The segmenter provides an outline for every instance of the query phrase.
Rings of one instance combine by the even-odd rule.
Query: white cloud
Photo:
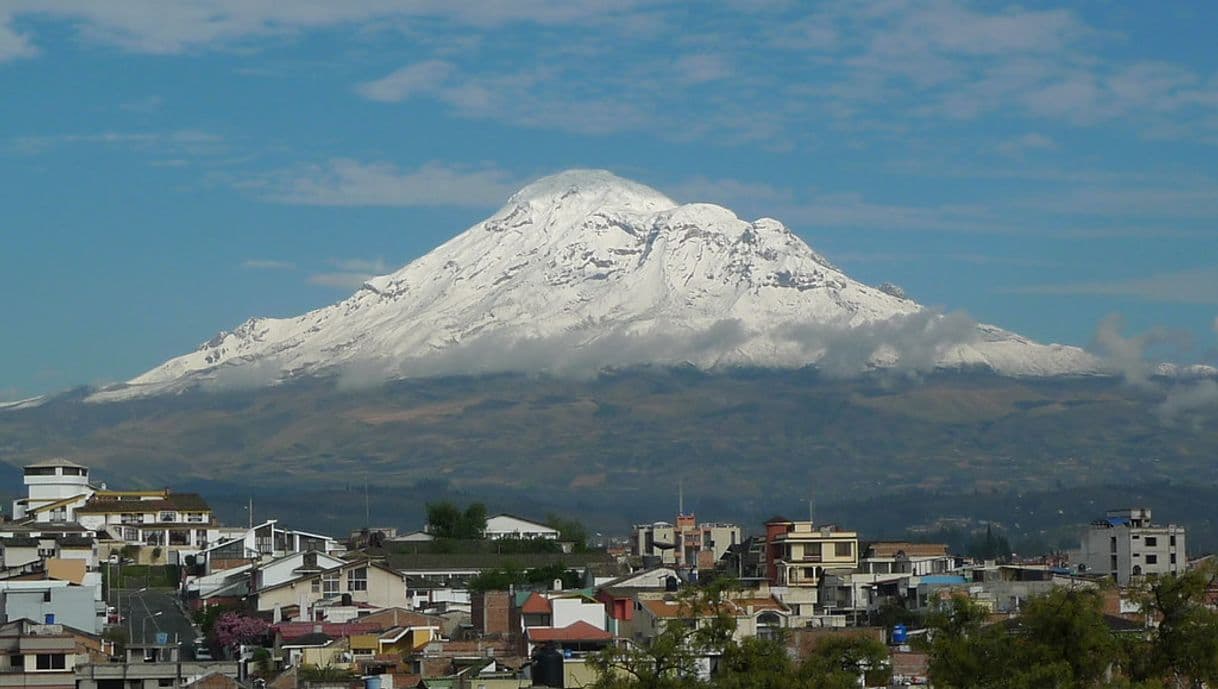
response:
[[[722,55],[704,53],[681,56],[675,63],[674,68],[678,80],[684,83],[695,84],[721,80],[732,75],[733,71],[729,63]]]
[[[310,284],[347,290],[358,289],[369,279],[389,272],[386,262],[381,258],[372,259],[350,258],[336,258],[327,261],[337,270],[312,274],[306,279]]]
[[[340,270],[350,272],[364,272],[376,275],[386,272],[386,263],[382,258],[370,259],[346,258],[348,259],[331,259],[330,263]]]
[[[386,102],[399,102],[407,99],[416,94],[431,92],[444,83],[454,69],[450,63],[437,60],[430,60],[403,67],[382,78],[358,85],[355,90],[361,95],[371,100]]]
[[[472,3],[437,0],[296,0],[292,2],[260,2],[249,0],[112,0],[9,0],[9,14],[58,18],[72,23],[80,34],[91,41],[138,53],[165,54],[225,47],[259,38],[290,35],[303,31],[343,25],[363,26],[421,19],[442,19],[466,26],[487,28],[522,22],[544,25],[606,25],[628,20],[638,2],[623,0],[609,4],[592,0],[500,0]]]
[[[1020,136],[1000,142],[996,147],[997,152],[1010,156],[1017,157],[1031,151],[1044,151],[1057,149],[1057,144],[1053,139],[1045,135],[1033,132],[1029,132]]]
[[[13,28],[11,16],[5,12],[4,8],[0,8],[0,63],[23,58],[29,58],[38,54],[38,50],[32,42],[28,34],[22,33]]]
[[[73,145],[93,145],[153,152],[179,152],[197,154],[215,153],[223,149],[224,140],[222,136],[208,131],[193,129],[182,129],[165,132],[127,132],[111,131],[49,135],[20,136],[10,140],[11,148],[21,153],[36,154],[57,147]]]
[[[254,191],[267,200],[288,204],[327,206],[455,206],[486,207],[501,204],[522,184],[521,180],[498,168],[490,167],[464,169],[440,163],[428,163],[415,170],[404,171],[389,163],[367,163],[345,158],[337,158],[320,165],[311,165],[274,172],[252,180],[247,180],[240,185]]]
[[[1218,304],[1218,267],[1205,267],[1195,269],[1156,274],[1122,280],[1075,282],[1017,287],[1002,290],[1007,293],[1020,294],[1071,295],[1125,297],[1148,301],[1199,304]]]
[[[241,263],[241,267],[245,269],[256,270],[290,270],[295,268],[295,264],[287,261],[267,259],[247,259]]]
[[[130,112],[145,114],[151,113],[160,110],[164,103],[163,97],[157,95],[151,95],[121,104],[120,109]]]

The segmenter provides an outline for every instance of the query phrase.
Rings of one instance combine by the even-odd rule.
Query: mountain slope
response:
[[[703,368],[740,365],[796,367],[814,363],[828,373],[849,375],[874,367],[987,367],[1002,374],[1042,376],[1097,371],[1097,361],[1078,348],[1039,344],[992,326],[974,324],[963,316],[935,314],[891,289],[875,289],[849,278],[776,220],[743,221],[725,208],[707,204],[680,205],[656,191],[602,171],[570,171],[541,179],[518,192],[494,215],[394,273],[373,279],[345,301],[289,319],[254,319],[120,386],[97,393],[95,401],[173,392],[193,387],[267,384],[302,375],[334,373],[369,382],[413,376],[494,371],[589,373],[608,367],[644,364],[691,364]]]

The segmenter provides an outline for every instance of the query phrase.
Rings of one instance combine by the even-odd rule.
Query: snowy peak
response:
[[[557,207],[565,204],[592,209],[620,210],[641,213],[649,213],[675,207],[676,203],[665,195],[645,185],[619,177],[605,170],[581,170],[577,169],[562,172],[542,178],[524,187],[509,199],[504,209],[527,204],[537,207]]]
[[[369,382],[413,376],[500,371],[540,371],[587,374],[601,369],[642,364],[797,367],[813,364],[830,373],[849,376],[876,367],[978,366],[1013,375],[1052,375],[1096,371],[1096,361],[1078,348],[1040,345],[998,328],[928,311],[891,285],[878,289],[851,279],[775,219],[743,220],[724,207],[702,203],[681,205],[656,190],[600,170],[574,170],[543,178],[519,190],[493,215],[397,271],[372,279],[347,300],[290,319],[253,319],[115,389],[100,392],[94,399],[114,399],[210,386],[271,384],[300,375],[349,375]]]

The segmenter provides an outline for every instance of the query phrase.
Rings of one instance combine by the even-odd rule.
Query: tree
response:
[[[485,505],[479,502],[472,503],[463,512],[453,503],[446,501],[426,504],[427,521],[430,533],[437,538],[447,538],[471,540],[482,538],[486,523],[487,511]]]
[[[1130,674],[1141,680],[1160,679],[1168,686],[1177,688],[1211,686],[1218,682],[1218,613],[1206,605],[1208,593],[1218,580],[1218,570],[1210,564],[1178,575],[1167,575],[1151,581],[1143,597],[1146,613],[1159,617],[1159,624],[1151,638],[1147,662],[1140,666],[1131,663]]]
[[[575,519],[565,519],[556,514],[552,513],[546,517],[546,525],[557,530],[560,534],[560,539],[574,543],[573,548],[575,552],[583,552],[587,550],[588,534],[585,526],[579,521]]]
[[[629,643],[609,647],[588,659],[599,678],[591,685],[596,689],[683,689],[699,685],[696,679],[698,660],[711,653],[728,653],[736,626],[735,618],[728,614],[725,595],[728,585],[718,583],[704,588],[688,588],[677,595],[678,617],[667,619],[661,631],[645,647]]]
[[[514,586],[531,586],[537,588],[549,588],[555,580],[561,580],[564,589],[578,588],[582,583],[582,579],[577,572],[572,571],[561,562],[526,570],[509,561],[504,567],[486,570],[471,578],[467,583],[467,588],[472,591],[505,590]]]
[[[795,686],[797,674],[796,669],[784,645],[781,640],[752,637],[736,643],[729,643],[725,648],[713,684],[718,689],[785,689]]]
[[[219,616],[216,620],[213,627],[215,639],[222,648],[233,648],[240,645],[256,643],[264,639],[270,629],[270,624],[260,618],[245,616],[235,612],[228,612]]]
[[[326,683],[346,683],[359,678],[351,669],[329,665],[323,666],[308,664],[302,664],[298,671],[298,680],[311,682]]]
[[[946,610],[931,618],[930,673],[935,686],[948,688],[981,687],[1020,689],[1080,689],[1102,686],[1108,673],[1120,660],[1118,644],[1104,620],[1098,593],[1092,590],[1057,589],[1030,600],[1021,616],[996,624],[985,624],[985,611],[963,596],[953,599]]]
[[[857,687],[860,675],[867,674],[866,686],[886,685],[891,674],[888,662],[888,649],[883,643],[874,637],[859,635],[826,636],[800,664],[798,675],[805,680],[802,686],[812,689],[853,689]]]
[[[428,531],[437,538],[452,538],[457,531],[461,515],[460,509],[454,504],[448,501],[439,502],[426,504]]]

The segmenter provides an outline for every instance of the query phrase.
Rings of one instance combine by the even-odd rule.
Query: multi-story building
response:
[[[45,579],[32,581],[12,580],[0,581],[0,621],[13,622],[21,619],[54,622],[91,634],[99,634],[104,624],[106,605],[102,602],[100,588],[95,585],[77,585],[64,580]]]
[[[88,468],[62,458],[56,458],[28,465],[23,469],[24,483],[27,488],[27,496],[14,501],[12,515],[14,521],[25,520],[41,522],[61,522],[74,520],[76,509],[86,503],[97,490],[90,484]]]
[[[766,559],[766,576],[772,586],[785,587],[816,588],[824,571],[829,568],[851,570],[857,568],[859,559],[857,532],[840,530],[832,525],[815,526],[812,521],[794,521],[781,517],[774,517],[765,523],[766,535],[765,553]]]
[[[75,689],[163,689],[167,687],[185,687],[201,678],[216,674],[231,678],[238,677],[238,661],[189,661],[180,659],[181,645],[176,643],[158,644],[127,644],[125,662],[98,662],[78,665],[75,674]]]
[[[177,563],[179,551],[195,552],[217,539],[218,529],[208,504],[198,494],[173,492],[167,489],[128,491],[114,491],[91,483],[88,468],[65,459],[57,458],[25,466],[23,473],[27,496],[13,502],[14,528],[6,529],[13,538],[23,536],[38,537],[38,532],[58,531],[60,535],[98,536],[109,548],[131,545],[150,547],[141,551],[141,560]],[[43,553],[41,557],[56,557],[55,553]],[[159,557],[150,557],[155,550]]]
[[[631,554],[641,557],[656,557],[660,564],[702,569],[711,569],[729,548],[742,541],[742,530],[738,525],[723,523],[697,523],[696,516],[692,514],[678,514],[675,525],[665,522],[635,525],[631,545]]]
[[[179,493],[164,489],[145,491],[119,491],[97,490],[85,504],[75,509],[75,517],[82,527],[97,532],[105,532],[114,541],[141,546],[150,546],[148,560],[178,563],[178,553],[195,553],[209,545],[218,535],[218,526],[206,501],[196,493]],[[158,548],[162,557],[151,557]]]
[[[76,689],[76,667],[94,660],[105,660],[106,646],[99,637],[56,623],[45,624],[23,618],[0,625],[0,689]]]
[[[1151,510],[1147,508],[1130,508],[1108,511],[1103,519],[1095,520],[1082,534],[1077,560],[1080,572],[1113,576],[1119,585],[1128,585],[1132,580],[1146,575],[1176,573],[1186,570],[1187,565],[1185,528],[1174,524],[1160,525],[1153,524]]]

